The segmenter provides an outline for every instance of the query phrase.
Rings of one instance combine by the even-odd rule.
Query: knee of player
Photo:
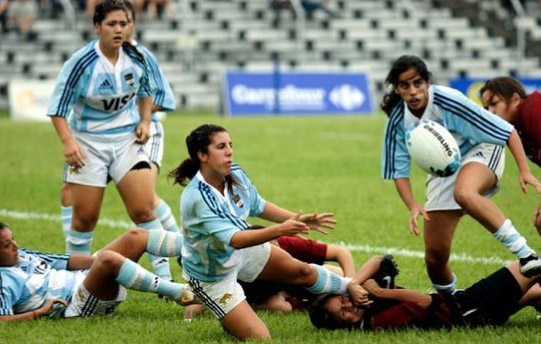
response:
[[[427,267],[432,268],[437,267],[444,266],[446,262],[445,258],[441,253],[436,250],[426,250],[425,253],[425,263]]]
[[[83,231],[88,231],[93,230],[98,220],[99,215],[92,212],[79,212],[81,213],[74,212],[72,220],[72,228]]]
[[[148,240],[148,230],[140,228],[132,228],[125,233],[124,236],[131,244],[142,243],[146,243]]]
[[[98,257],[95,263],[96,264],[103,267],[108,268],[112,268],[117,267],[121,265],[123,261],[122,257],[123,256],[118,253],[110,250],[99,251]]]
[[[460,187],[462,188],[455,188],[454,193],[453,195],[456,202],[464,208],[465,208],[472,204],[476,195],[476,193],[470,190]]]
[[[156,215],[151,206],[151,204],[147,205],[149,206],[141,205],[139,206],[134,209],[130,209],[129,212],[130,218],[136,223],[143,223],[151,221],[155,219],[156,219]]]
[[[302,277],[307,277],[314,273],[315,272],[315,268],[304,262],[300,264],[298,269],[299,271],[299,276]]]

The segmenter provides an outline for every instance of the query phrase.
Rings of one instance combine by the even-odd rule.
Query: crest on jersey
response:
[[[124,76],[126,83],[130,86],[134,86],[135,82],[134,77],[132,73],[129,73]]]
[[[238,208],[242,208],[243,206],[243,202],[241,197],[237,194],[233,195],[233,201],[237,206]]]

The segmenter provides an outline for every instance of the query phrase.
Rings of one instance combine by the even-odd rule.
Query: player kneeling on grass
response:
[[[183,305],[193,303],[193,295],[189,286],[164,280],[146,270],[135,262],[146,252],[161,256],[179,256],[182,241],[182,237],[176,233],[164,236],[165,231],[133,229],[118,238],[106,247],[95,257],[77,254],[48,254],[20,249],[8,226],[0,222],[0,322],[19,321],[38,318],[43,316],[56,317],[70,317],[100,315],[112,313],[117,305],[126,298],[126,288],[165,295]]]
[[[314,326],[333,330],[338,329],[394,329],[408,327],[433,328],[460,326],[492,326],[501,325],[507,321],[509,317],[525,306],[533,306],[539,311],[541,307],[541,288],[538,283],[541,277],[527,278],[520,273],[520,263],[516,261],[486,277],[464,290],[459,290],[454,293],[423,294],[413,290],[400,288],[382,288],[371,276],[375,269],[374,261],[370,261],[359,270],[355,281],[368,293],[372,303],[368,304],[363,297],[358,302],[355,295],[347,296],[324,295],[319,298],[310,311],[310,318]]]

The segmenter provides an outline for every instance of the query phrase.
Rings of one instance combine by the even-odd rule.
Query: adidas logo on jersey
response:
[[[108,79],[106,79],[100,84],[101,85],[97,88],[101,90],[107,89],[111,89],[113,88],[111,84]]]

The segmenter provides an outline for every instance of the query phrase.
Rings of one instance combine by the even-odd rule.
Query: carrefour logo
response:
[[[309,109],[316,110],[325,108],[325,89],[321,88],[311,88],[299,87],[290,84],[280,89],[279,92],[280,107],[285,110],[288,109]],[[276,96],[275,89],[271,88],[250,87],[244,84],[238,84],[233,87],[231,93],[233,101],[238,104],[247,105],[263,105],[269,109],[273,108]]]
[[[348,111],[361,107],[364,102],[366,98],[359,88],[348,84],[343,84],[343,85],[335,87],[330,93],[329,97],[334,106]]]

